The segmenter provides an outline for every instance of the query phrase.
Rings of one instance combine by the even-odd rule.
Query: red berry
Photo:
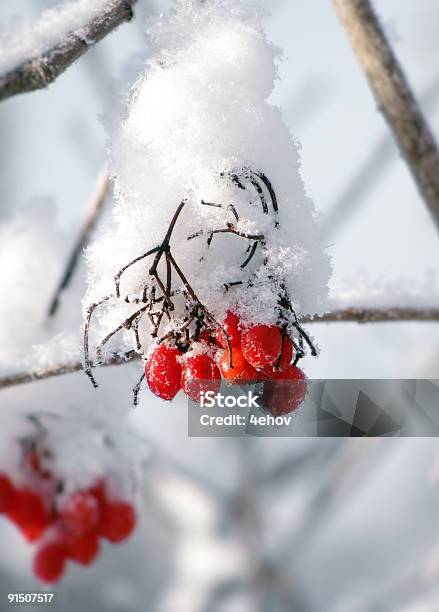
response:
[[[262,378],[271,379],[276,372],[280,370],[284,370],[290,366],[293,359],[294,352],[294,348],[293,344],[291,340],[288,336],[285,336],[283,342],[281,354],[272,365],[268,365],[261,369],[261,373],[263,374]]]
[[[99,505],[98,501],[91,491],[76,491],[67,499],[61,509],[60,516],[63,523],[67,529],[75,533],[80,534],[91,530],[95,528],[99,521]]]
[[[136,517],[134,509],[132,505],[126,502],[120,501],[110,501],[104,506],[99,527],[99,532],[101,536],[114,543],[121,542],[130,536],[134,529],[136,524]]]
[[[33,566],[36,577],[42,581],[50,584],[58,582],[63,577],[67,555],[67,551],[64,542],[55,540],[51,540],[39,547],[35,556]]]
[[[219,391],[221,384],[221,373],[213,360],[207,354],[201,354],[193,357],[189,357],[186,361],[182,369],[182,377],[181,382],[183,390],[190,399],[195,402],[200,403],[201,399],[201,393],[211,391],[215,393]]]
[[[259,376],[258,372],[245,360],[241,350],[234,348],[232,351],[232,367],[230,364],[230,357],[229,352],[227,349],[223,351],[220,362],[220,368],[223,378],[232,384],[250,384],[255,382],[258,380]]]
[[[9,510],[13,501],[14,493],[14,489],[9,477],[3,474],[0,474],[0,513],[7,513]]]
[[[67,550],[68,558],[82,565],[89,565],[97,558],[99,551],[99,543],[97,533],[93,531],[88,532],[77,535],[71,535],[66,537]]]
[[[262,368],[268,365],[274,364],[279,355],[281,348],[281,333],[278,327],[265,325],[257,325],[246,330],[242,336],[242,350],[244,358],[255,368]]]
[[[215,334],[216,339],[219,345],[223,346],[225,348],[229,347],[224,331],[227,334],[230,344],[233,348],[240,348],[241,344],[241,339],[240,320],[238,316],[231,311],[227,311],[226,317],[222,326],[223,329],[218,329]]]
[[[181,366],[177,359],[181,354],[178,348],[162,344],[155,348],[145,367],[146,380],[152,393],[165,400],[172,400],[181,388]]]
[[[305,374],[298,368],[290,365],[287,369],[273,373],[272,379],[264,383],[263,399],[265,407],[274,415],[277,416],[294,411],[302,402],[306,394],[307,388],[307,384]]]
[[[22,488],[15,492],[8,514],[10,518],[19,528],[25,537],[31,542],[38,539],[50,524],[50,517],[46,507],[42,498],[39,494],[27,488]]]

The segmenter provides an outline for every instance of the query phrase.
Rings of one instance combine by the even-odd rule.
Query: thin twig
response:
[[[37,368],[5,376],[0,378],[0,389],[2,389],[27,383],[51,378],[84,370],[84,364],[80,361],[71,361],[69,362],[61,363],[45,368]],[[141,359],[141,356],[133,351],[123,355],[117,354],[112,354],[103,362],[99,363],[100,367],[106,366],[119,365]]]
[[[393,307],[388,309],[349,308],[328,313],[324,315],[312,317],[308,316],[301,317],[301,322],[314,323],[347,322],[369,323],[378,322],[439,322],[439,309],[432,308],[428,309],[404,308]],[[57,364],[48,368],[36,368],[6,376],[0,377],[0,389],[71,373],[77,372],[85,368],[80,361]],[[112,354],[99,365],[104,366],[118,365],[141,359],[138,353],[132,351],[124,355]],[[90,364],[92,368],[95,364]]]
[[[138,0],[114,0],[106,6],[102,13],[80,28],[71,32],[55,46],[38,56],[29,58],[20,65],[0,77],[0,101],[14,95],[45,88],[69,67],[72,63],[123,22],[131,20],[133,16],[133,6]]]
[[[439,153],[436,142],[411,90],[400,65],[387,40],[369,0],[333,0],[334,6],[345,29],[358,60],[364,70],[379,107],[386,119],[413,176],[420,192],[438,228],[439,228]]]
[[[53,317],[58,309],[62,292],[68,287],[73,276],[83,250],[87,245],[101,213],[110,188],[110,182],[108,174],[105,169],[99,176],[95,192],[92,198],[90,209],[68,259],[62,276],[52,298],[48,311],[48,316]]]
[[[301,322],[311,323],[346,322],[368,323],[377,322],[430,322],[439,322],[439,308],[427,308],[423,309],[417,308],[403,308],[399,307],[383,308],[371,308],[349,307],[313,317],[311,316],[305,316],[301,318]]]
[[[323,237],[325,241],[333,238],[334,236],[359,209],[365,203],[371,200],[365,196],[375,187],[377,182],[386,172],[390,163],[396,159],[396,153],[395,146],[390,134],[385,133],[375,144],[362,164],[353,175],[348,175],[346,184],[340,193],[336,197],[334,202],[330,204],[324,218],[322,228]],[[439,101],[439,79],[437,74],[433,80],[421,94],[419,99],[422,107],[427,111],[433,111]]]

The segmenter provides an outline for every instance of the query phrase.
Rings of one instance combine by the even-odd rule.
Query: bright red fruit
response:
[[[7,513],[11,506],[13,500],[14,494],[14,489],[9,477],[3,474],[0,474],[0,513]]]
[[[255,368],[262,368],[268,365],[274,364],[279,355],[281,348],[281,333],[278,327],[265,325],[257,325],[245,330],[242,335],[242,341],[241,345],[244,358]]]
[[[145,372],[146,380],[151,391],[160,398],[166,400],[172,400],[181,388],[181,366],[177,359],[181,354],[178,348],[169,346],[165,344],[161,344],[155,348],[145,367]]]
[[[50,517],[46,507],[41,496],[27,487],[15,491],[8,514],[11,520],[16,524],[27,539],[32,542],[38,539],[45,530],[50,525]]]
[[[110,501],[104,506],[99,527],[99,534],[114,543],[121,542],[130,536],[134,529],[136,524],[136,517],[134,509],[129,503],[121,501]]]
[[[89,565],[97,558],[99,551],[99,543],[97,533],[90,531],[76,536],[72,535],[66,537],[67,550],[68,558],[82,565]]]
[[[283,342],[281,354],[272,365],[266,366],[260,370],[263,375],[261,378],[267,377],[267,379],[271,379],[279,370],[283,370],[289,367],[293,359],[294,352],[294,348],[293,344],[291,340],[288,336],[285,336]]]
[[[59,581],[63,577],[67,555],[66,547],[62,541],[53,540],[42,545],[38,550],[35,556],[33,566],[36,577],[42,581],[51,584]]]
[[[302,370],[294,366],[289,366],[287,369],[273,373],[272,379],[264,383],[263,400],[265,406],[273,415],[277,416],[294,411],[302,402],[306,394],[307,388],[307,384],[305,375]]]
[[[217,330],[215,336],[218,343],[225,348],[229,347],[224,331],[226,332],[229,339],[230,345],[234,348],[241,348],[241,339],[240,320],[238,316],[231,311],[227,311],[225,319],[222,326],[224,330],[220,329]]]
[[[62,521],[66,528],[75,533],[80,534],[91,530],[95,528],[99,521],[99,505],[98,501],[91,491],[76,491],[68,497],[61,509],[60,516]]]
[[[220,368],[223,378],[232,384],[250,384],[256,382],[259,377],[258,373],[244,358],[243,354],[240,349],[232,348],[232,368],[230,365],[230,359],[229,352],[227,349],[223,351],[220,362]]]
[[[211,391],[215,393],[219,391],[221,384],[221,375],[220,371],[213,360],[207,354],[201,354],[188,358],[182,368],[182,373],[181,384],[184,392],[194,402],[200,403],[201,397],[201,393]]]

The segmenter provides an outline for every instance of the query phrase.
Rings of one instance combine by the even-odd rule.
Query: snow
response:
[[[404,307],[411,308],[436,308],[439,303],[439,283],[438,276],[434,270],[430,269],[417,278],[409,277],[401,277],[393,280],[382,276],[375,277],[371,279],[369,274],[365,273],[357,274],[355,278],[346,279],[331,290],[329,301],[331,310],[349,307],[382,308]]]
[[[119,126],[110,137],[111,165],[116,197],[112,226],[89,248],[89,288],[84,306],[114,292],[113,278],[121,267],[161,242],[178,205],[184,198],[187,202],[176,225],[171,241],[171,251],[199,299],[217,320],[222,320],[228,308],[237,309],[245,323],[277,323],[280,285],[286,278],[293,305],[297,313],[320,313],[326,309],[327,286],[330,274],[329,258],[321,244],[314,206],[306,195],[301,177],[298,147],[282,120],[279,110],[266,101],[275,84],[279,53],[267,40],[258,10],[230,0],[210,0],[204,3],[179,1],[173,11],[147,30],[154,51],[132,88],[129,101]],[[248,174],[248,168],[265,174],[274,186],[279,206],[279,229],[274,213],[263,214],[261,202]],[[234,223],[238,231],[265,236],[266,247],[259,246],[255,257],[244,270],[240,268],[251,240],[231,234],[216,234],[208,250],[205,242],[209,231],[226,227],[226,223]],[[132,312],[122,300],[111,300],[97,314],[102,333],[113,329]],[[122,276],[122,296],[141,292],[151,260],[142,260]],[[204,205],[202,201],[235,206],[239,216],[237,223],[232,210]],[[236,172],[246,190],[240,189],[228,176]],[[243,284],[226,291],[223,284],[240,280]],[[183,315],[181,304],[174,314],[177,319]],[[190,240],[186,238],[198,232],[203,234]],[[127,348],[133,343],[130,337],[125,340]],[[141,323],[146,338],[148,326]]]
[[[39,344],[47,340],[47,335],[41,325],[45,315],[45,310],[53,289],[51,279],[56,278],[59,254],[62,237],[54,221],[54,207],[48,202],[33,202],[23,210],[0,222],[0,283],[2,298],[0,302],[0,314],[1,320],[8,323],[0,325],[0,369],[19,363],[28,356],[30,344]],[[31,298],[38,295],[38,299]]]
[[[28,60],[36,58],[62,42],[65,38],[74,33],[81,37],[81,30],[91,21],[115,4],[114,0],[72,0],[64,3],[59,7],[51,8],[44,11],[38,21],[17,20],[8,26],[0,29],[0,74],[9,72]]]

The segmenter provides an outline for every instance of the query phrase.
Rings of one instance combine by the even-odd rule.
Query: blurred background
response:
[[[102,411],[126,405],[131,425],[151,449],[141,496],[141,527],[130,543],[108,549],[91,569],[74,568],[57,590],[60,609],[173,612],[315,612],[439,611],[439,534],[438,445],[435,439],[188,439],[184,398],[166,405],[144,392],[137,410],[131,411],[130,389],[138,376],[138,364],[100,371],[101,389],[94,392],[85,376],[76,374],[0,392],[1,423],[7,423],[10,414],[48,409],[74,411],[96,406]],[[330,288],[334,305],[438,305],[438,234],[379,112],[329,1],[293,2],[286,0],[261,1],[269,39],[284,52],[272,98],[301,147],[303,179],[319,215],[334,270]],[[85,288],[85,268],[81,263],[54,319],[47,318],[48,304],[87,212],[106,158],[106,124],[113,118],[115,106],[149,53],[145,22],[169,8],[170,2],[139,0],[135,19],[105,38],[46,90],[14,97],[0,104],[0,318],[0,371],[34,351],[56,361],[64,343],[76,338],[81,321],[81,301]],[[310,378],[439,378],[438,324],[416,323],[367,324],[331,323],[311,327],[322,352],[318,360],[308,361],[306,372]],[[439,4],[433,0],[376,0],[374,6],[436,136],[439,129]],[[0,592],[39,589],[30,572],[30,549],[11,526],[0,518]],[[19,0],[0,4],[0,32],[23,20],[36,18],[44,9],[62,3],[51,0]],[[98,231],[108,222],[112,198],[108,198]],[[0,430],[0,446],[8,428]]]

